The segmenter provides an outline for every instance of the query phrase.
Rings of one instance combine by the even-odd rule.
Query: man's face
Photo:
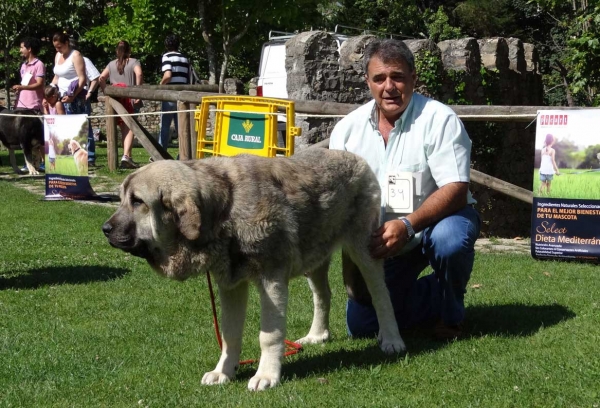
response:
[[[393,121],[397,120],[407,107],[411,99],[416,81],[416,72],[411,72],[407,62],[403,60],[399,62],[385,64],[379,57],[375,56],[370,60],[366,77],[367,83],[371,93],[380,111],[388,120]]]
[[[22,57],[26,59],[31,55],[31,49],[26,48],[23,42],[20,45],[20,50],[19,50]]]

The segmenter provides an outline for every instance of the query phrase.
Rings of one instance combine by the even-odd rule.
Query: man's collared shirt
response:
[[[415,209],[435,191],[445,185],[454,182],[470,182],[470,160],[471,142],[462,123],[452,109],[442,103],[415,93],[406,109],[395,124],[389,135],[387,146],[378,128],[378,111],[373,100],[350,113],[337,124],[332,132],[330,140],[330,149],[345,150],[357,154],[366,160],[378,178],[382,193],[382,217],[385,221],[398,217],[393,214],[385,214],[388,186],[388,175],[400,172],[410,172],[419,180],[416,184]],[[406,250],[416,246],[422,236],[419,232]],[[469,192],[468,203],[475,203]]]
[[[44,97],[44,88],[43,86],[35,90],[22,90],[19,92],[18,101],[16,107],[19,108],[36,109],[42,112],[42,101]],[[37,58],[30,63],[26,62],[23,63],[20,70],[21,78],[28,74],[31,75],[28,85],[36,84],[37,78],[42,78],[43,81],[45,77],[45,65]]]
[[[85,89],[89,89],[89,87],[90,83],[100,77],[100,73],[90,59],[86,57],[83,57],[85,66],[87,82],[85,88]]]

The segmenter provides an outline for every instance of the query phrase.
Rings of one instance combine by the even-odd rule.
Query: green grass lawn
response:
[[[49,174],[55,173],[63,175],[72,176],[80,176],[79,171],[75,163],[74,159],[72,155],[57,155],[55,159],[55,168],[51,168],[48,159],[46,155],[46,161],[47,167],[46,172]]]
[[[333,294],[332,341],[324,345],[307,346],[302,353],[285,359],[281,386],[262,393],[247,392],[246,385],[257,366],[243,366],[233,384],[210,387],[200,385],[201,376],[215,366],[220,354],[213,329],[207,284],[203,277],[181,283],[168,280],[151,271],[144,261],[109,247],[100,227],[115,209],[68,201],[51,202],[15,186],[13,178],[1,178],[0,183],[0,220],[0,407],[362,407],[473,407],[598,407],[600,403],[600,361],[598,354],[600,339],[600,271],[596,265],[534,260],[528,255],[478,253],[467,297],[467,338],[449,343],[432,341],[427,333],[416,331],[403,333],[409,352],[405,358],[388,358],[379,351],[375,339],[353,340],[346,336],[344,317],[345,294],[342,286],[339,258],[332,264],[331,277]],[[312,302],[307,283],[300,278],[291,283],[287,338],[293,340],[306,334],[312,318]],[[252,290],[242,358],[258,358],[258,297]],[[118,172],[109,177],[122,178],[128,172]],[[27,183],[43,183],[43,179],[30,179]]]
[[[539,169],[535,169],[534,176],[534,181],[533,192],[535,197],[549,197],[575,199],[589,199],[600,200],[600,171],[591,171],[583,169],[560,169],[561,175],[554,175],[551,185],[551,191],[550,195],[539,193],[540,182]]]

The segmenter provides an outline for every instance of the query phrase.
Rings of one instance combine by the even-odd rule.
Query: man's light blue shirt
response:
[[[382,193],[382,212],[384,221],[397,218],[397,214],[385,213],[387,199],[388,175],[400,172],[411,172],[416,180],[415,209],[435,191],[447,184],[455,182],[470,182],[470,162],[471,142],[462,123],[453,110],[437,101],[415,93],[406,109],[395,124],[389,135],[387,146],[378,128],[378,111],[373,100],[350,113],[335,126],[331,134],[329,148],[353,152],[366,160],[378,178]],[[409,250],[420,242],[420,232],[405,250]],[[469,192],[468,203],[475,203]]]

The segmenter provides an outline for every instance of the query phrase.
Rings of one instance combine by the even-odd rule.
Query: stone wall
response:
[[[515,38],[492,38],[486,39],[465,38],[434,43],[429,40],[405,40],[418,62],[419,58],[429,58],[429,68],[439,77],[438,86],[431,90],[425,80],[417,79],[417,91],[449,104],[498,105],[532,105],[539,106],[543,104],[543,92],[537,52],[533,46]],[[368,35],[349,38],[338,50],[337,43],[330,34],[319,30],[294,35],[286,44],[287,91],[290,99],[330,101],[345,103],[363,103],[371,99],[364,77],[362,59],[366,45],[376,37]],[[535,127],[521,122],[496,123],[464,122],[473,143],[472,163],[474,168],[527,189],[532,188]],[[478,203],[478,208],[484,219],[483,234],[497,236],[529,236],[531,206],[475,183],[470,186]],[[337,120],[328,118],[308,118],[299,116],[295,125],[303,128],[303,135],[297,139],[297,150],[329,137]]]

